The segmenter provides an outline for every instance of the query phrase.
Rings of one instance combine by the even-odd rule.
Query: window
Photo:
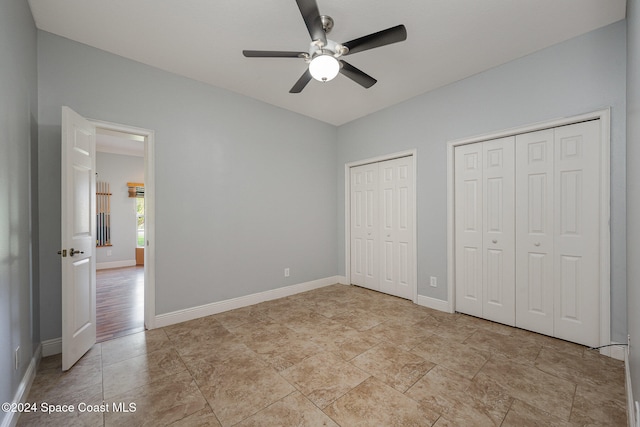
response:
[[[137,247],[145,247],[145,224],[144,201],[145,199],[142,197],[136,197],[136,215],[137,223],[136,221],[137,229]]]

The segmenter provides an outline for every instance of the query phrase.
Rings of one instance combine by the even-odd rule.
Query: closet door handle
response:
[[[537,247],[541,246],[540,245],[540,242],[537,242],[533,244]]]
[[[497,239],[493,239],[492,242],[492,243],[496,244],[498,242]]]

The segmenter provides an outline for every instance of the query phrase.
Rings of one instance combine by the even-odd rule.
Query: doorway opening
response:
[[[155,308],[154,299],[153,255],[151,246],[153,226],[153,132],[121,125],[97,121],[92,121],[96,128],[96,167],[97,195],[101,190],[107,198],[102,207],[97,202],[98,232],[96,255],[96,342],[101,342],[153,328]],[[100,230],[101,223],[105,229]],[[104,235],[101,241],[100,232]]]

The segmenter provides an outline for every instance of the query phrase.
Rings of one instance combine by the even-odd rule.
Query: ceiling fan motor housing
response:
[[[309,56],[306,61],[309,62],[317,56],[322,55],[330,55],[338,58],[348,53],[348,48],[332,40],[327,39],[327,43],[323,46],[319,41],[312,41],[310,44],[309,52]]]

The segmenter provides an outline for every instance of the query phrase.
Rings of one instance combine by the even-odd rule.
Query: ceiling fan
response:
[[[289,93],[300,93],[312,78],[324,82],[332,80],[340,73],[366,88],[373,86],[377,80],[340,58],[344,56],[406,40],[407,34],[405,25],[399,25],[340,44],[327,38],[334,25],[333,19],[325,15],[320,15],[316,0],[295,0],[304,20],[312,40],[308,52],[278,51],[243,50],[244,57],[280,58],[302,58],[309,64],[308,68],[291,89]]]

